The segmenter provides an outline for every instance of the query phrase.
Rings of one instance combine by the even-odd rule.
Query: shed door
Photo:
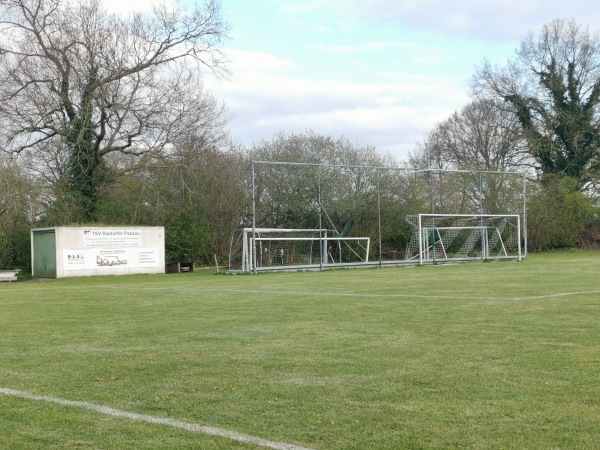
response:
[[[55,230],[46,230],[44,231],[35,231],[33,234],[33,251],[34,255],[33,268],[33,274],[35,277],[46,278],[56,278],[56,255]]]

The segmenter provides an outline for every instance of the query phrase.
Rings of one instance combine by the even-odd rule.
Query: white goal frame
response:
[[[370,237],[355,237],[335,236],[335,231],[324,229],[292,229],[270,228],[244,228],[237,231],[242,233],[241,265],[239,272],[250,272],[278,270],[322,269],[328,267],[342,267],[356,265],[369,265]],[[260,253],[256,248],[263,242],[279,242],[299,242],[304,241],[319,242],[319,254],[314,256],[315,263],[299,264],[286,264],[282,261],[280,265],[263,265],[259,258]],[[364,242],[361,248],[364,254],[360,255],[353,250],[360,262],[342,262],[341,257],[342,243],[353,241]],[[330,243],[338,244],[340,259],[336,260],[335,256],[331,251]],[[268,236],[268,233],[285,234],[290,236]],[[232,248],[230,252],[230,262],[232,259],[232,253],[236,250]],[[305,234],[305,236],[292,236],[295,234]]]
[[[522,258],[520,215],[516,214],[418,214],[417,228],[418,244],[418,254],[419,264],[459,260],[479,259],[483,260],[498,259],[515,259],[519,262]],[[442,236],[442,232],[460,231],[474,231],[475,241],[480,242],[479,256],[475,258],[466,256],[462,257],[448,257]],[[516,254],[509,254],[504,242],[500,231],[497,226],[488,223],[494,220],[508,220],[516,224]],[[472,220],[481,221],[482,225],[448,226],[428,226],[432,218],[434,223],[436,219],[445,220],[443,219]],[[499,245],[499,254],[490,254],[490,239],[494,239]],[[433,234],[433,246],[429,243]],[[437,251],[438,246],[441,251]],[[415,224],[409,221],[414,226]]]

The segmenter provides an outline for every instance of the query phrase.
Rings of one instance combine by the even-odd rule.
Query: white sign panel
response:
[[[129,248],[91,248],[71,250],[67,249],[63,249],[63,256],[64,270],[106,270],[122,268],[126,269],[133,268],[148,268],[160,266],[160,252],[158,248]]]

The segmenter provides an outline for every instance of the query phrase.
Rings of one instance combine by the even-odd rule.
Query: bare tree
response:
[[[459,112],[449,118],[444,127],[444,133],[446,137],[447,148],[452,160],[459,167],[465,168],[472,167],[483,170],[501,170],[512,169],[526,165],[530,162],[518,122],[514,117],[494,101],[487,99],[472,101]]]
[[[574,21],[554,20],[544,26],[538,38],[531,33],[522,42],[514,58],[505,67],[493,67],[486,60],[475,74],[473,81],[474,92],[479,95],[494,96],[509,106],[522,127],[530,152],[543,174],[573,177],[581,188],[593,181],[600,171],[600,60],[600,35],[590,33],[589,29],[578,25]]]
[[[491,99],[474,100],[433,129],[410,157],[410,165],[416,168],[446,169],[507,170],[531,165],[532,161],[528,153],[521,131],[520,125],[512,113],[503,109],[501,105]]]
[[[154,7],[151,14],[136,13],[126,17],[110,14],[103,10],[99,0],[86,0],[76,3],[59,0],[0,0],[0,119],[3,125],[0,137],[8,150],[20,154],[28,154],[51,170],[50,177],[61,178],[78,199],[82,220],[94,220],[101,188],[114,176],[116,154],[128,155],[130,164],[118,169],[129,170],[168,148],[190,132],[218,137],[223,124],[222,110],[217,102],[203,91],[201,74],[207,70],[220,74],[224,72],[224,59],[219,47],[227,32],[217,0],[207,0],[188,11],[168,3]]]
[[[408,165],[410,168],[419,170],[428,169],[446,170],[455,168],[445,149],[443,135],[442,124],[437,124],[425,137],[422,142],[418,142],[415,151],[409,152]]]
[[[488,99],[473,101],[434,128],[410,155],[409,166],[415,169],[430,169],[430,187],[435,199],[432,209],[449,212],[483,210],[492,212],[507,211],[513,207],[511,203],[514,198],[514,177],[501,174],[489,174],[489,172],[506,171],[527,168],[533,164],[521,132],[521,127],[511,111],[507,111],[500,102]],[[456,169],[461,171],[452,173]]]

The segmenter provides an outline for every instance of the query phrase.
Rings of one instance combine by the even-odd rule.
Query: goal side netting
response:
[[[412,233],[406,252],[406,259],[421,263],[425,263],[466,260],[521,259],[521,228],[519,215],[501,215],[433,214],[420,214],[407,216],[407,222],[411,225]]]
[[[323,229],[288,229],[266,228],[244,228],[233,231],[231,240],[229,260],[229,271],[252,272],[260,270],[305,269],[365,264],[369,263],[370,237],[351,237],[341,236],[334,231]]]

